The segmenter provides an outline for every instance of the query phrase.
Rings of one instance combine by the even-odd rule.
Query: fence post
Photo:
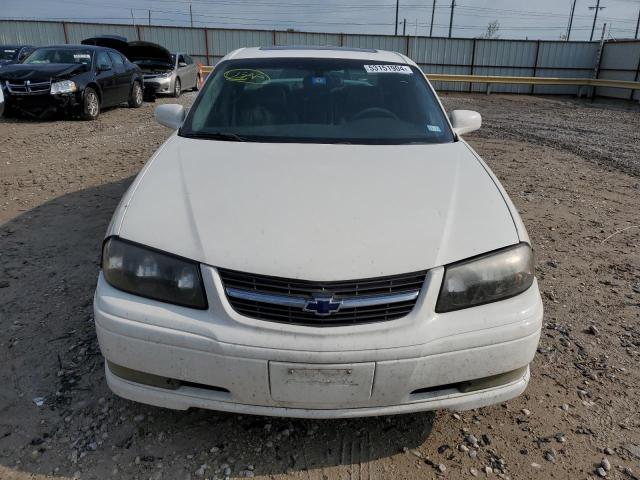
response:
[[[476,51],[476,38],[473,39],[472,48],[472,53],[470,69],[470,75],[474,74],[475,59]],[[472,92],[473,82],[469,82],[468,92],[470,93]]]
[[[344,45],[344,33],[341,33],[340,36],[340,46],[343,47]]]
[[[639,55],[638,63],[636,68],[635,77],[634,81],[638,81],[640,77],[640,57]],[[635,90],[632,89],[631,92],[629,100],[633,101]]]
[[[405,36],[405,53],[407,57],[411,58],[410,54],[410,50],[409,37],[407,36]]]
[[[210,53],[208,37],[208,31],[206,27],[204,27],[203,32],[204,30],[205,44],[205,50],[207,62],[210,65],[212,65],[212,59],[210,59]]]
[[[140,41],[142,40],[141,29],[140,24],[136,25],[136,31],[139,42]]]
[[[67,27],[67,26],[66,22],[62,22],[63,31],[64,35],[65,44],[68,44],[69,42]]]
[[[272,40],[273,46],[276,46],[276,40],[277,36],[276,35],[276,30],[273,30],[272,35]]]
[[[533,77],[537,77],[537,72],[539,55],[540,45],[540,40],[537,40],[536,42],[535,59],[533,69]],[[533,95],[535,91],[535,84],[531,84],[530,94]]]

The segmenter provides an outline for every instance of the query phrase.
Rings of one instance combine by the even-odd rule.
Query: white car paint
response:
[[[94,304],[96,327],[102,352],[108,362],[148,374],[224,388],[222,392],[187,386],[171,391],[121,378],[106,364],[106,378],[113,391],[125,398],[175,409],[197,407],[243,413],[316,418],[330,418],[403,413],[440,408],[468,409],[503,401],[521,394],[529,380],[529,366],[538,345],[543,312],[537,283],[513,298],[452,312],[436,313],[435,306],[443,279],[444,265],[529,240],[517,211],[493,173],[465,141],[428,145],[341,145],[234,142],[188,139],[173,134],[148,162],[124,196],[108,228],[107,236],[116,236],[200,262],[208,309],[196,310],[142,298],[111,287],[100,273]],[[275,323],[246,317],[233,310],[226,296],[218,268],[296,279],[326,281],[376,277],[428,269],[416,306],[407,316],[393,321],[323,328]],[[240,49],[227,58],[290,56],[328,58],[338,57],[416,64],[398,53],[343,50],[274,50]],[[445,389],[417,394],[415,390],[488,377],[514,371],[519,375],[503,383],[472,392]],[[162,106],[156,115],[161,123],[178,126],[182,114],[177,107]],[[480,116],[467,111],[451,116],[453,127],[479,127]],[[317,383],[332,377],[330,388]]]

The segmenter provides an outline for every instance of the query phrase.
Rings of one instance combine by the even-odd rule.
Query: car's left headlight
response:
[[[102,266],[103,274],[106,281],[115,288],[137,295],[165,302],[198,309],[207,309],[207,304],[199,264],[195,262],[188,260],[115,237],[110,237],[103,245]]]
[[[467,308],[505,299],[522,293],[532,285],[534,278],[534,266],[533,253],[531,247],[525,243],[520,244],[446,266],[444,277],[436,307],[436,312],[441,313]]]
[[[77,86],[73,81],[67,80],[52,83],[50,92],[52,95],[55,94],[73,93],[77,91]]]

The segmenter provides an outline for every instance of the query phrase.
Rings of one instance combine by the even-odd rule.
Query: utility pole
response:
[[[406,19],[405,17],[403,24],[403,36],[406,36]]]
[[[451,38],[452,34],[453,19],[454,13],[455,4],[455,0],[452,0],[451,4],[450,21],[449,28],[449,32],[448,37]]]
[[[638,39],[638,36],[640,24],[640,11],[639,9],[637,22],[636,27],[634,39]]]
[[[566,41],[569,41],[571,32],[573,19],[575,10],[576,2],[578,0],[573,0],[573,1],[570,13],[570,17],[567,32]]]
[[[399,0],[396,0],[395,20],[395,33],[396,37],[398,33],[398,25],[399,7]]]
[[[591,10],[595,10],[593,23],[590,37],[590,41],[593,41],[593,37],[596,23],[598,14],[598,12],[607,7],[600,7],[600,0],[597,0],[597,3],[595,7],[591,6],[592,7],[587,7]]]
[[[151,10],[148,10],[148,25],[151,26]]]
[[[194,26],[193,19],[192,4],[190,2],[189,6],[190,16],[190,24],[193,29],[193,27]]]
[[[133,11],[133,9],[130,9],[131,16],[132,20],[132,25],[135,26],[135,19]]]
[[[432,37],[434,20],[436,3],[436,0],[433,0],[432,9],[431,23],[430,28],[430,32],[429,36]],[[639,17],[640,19],[640,16]]]

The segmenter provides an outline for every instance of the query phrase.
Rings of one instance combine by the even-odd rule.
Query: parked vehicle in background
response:
[[[458,109],[447,115],[418,65],[401,54],[367,49],[263,47],[233,51],[218,64],[187,114],[183,105],[160,105],[155,111],[159,123],[177,130],[145,166],[116,209],[103,245],[102,267],[94,300],[94,319],[109,386],[118,396],[173,409],[203,408],[264,415],[321,418],[396,414],[443,408],[465,410],[505,401],[524,392],[541,331],[543,307],[534,273],[533,250],[521,218],[492,171],[460,136],[481,126],[479,113]]]
[[[0,45],[0,69],[4,66],[17,63],[21,63],[30,54],[35,50],[35,47],[27,45]]]
[[[135,48],[130,51],[130,59],[141,68],[144,74],[145,86],[157,94],[168,94],[178,98],[184,90],[198,90],[201,83],[201,75],[199,67],[189,55],[180,52],[164,55],[162,50],[153,44],[139,45],[145,42],[130,42]]]
[[[79,45],[65,45],[37,48],[22,64],[12,65],[0,69],[0,84],[4,90],[5,98],[5,116],[19,114],[40,118],[55,112],[79,116],[87,120],[95,120],[103,108],[116,106],[126,102],[131,107],[141,107],[143,100],[143,80],[141,70],[120,53],[112,49],[102,47]]]

